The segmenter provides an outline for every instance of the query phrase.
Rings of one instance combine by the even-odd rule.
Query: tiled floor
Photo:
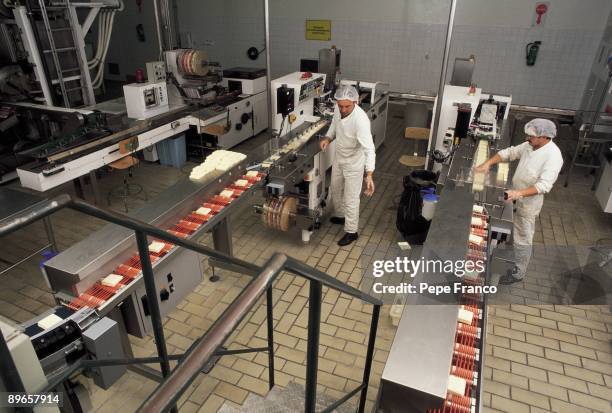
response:
[[[612,385],[612,317],[609,307],[531,306],[490,306],[484,385],[484,404],[488,412],[566,412],[609,411]],[[401,178],[409,170],[396,162],[399,154],[413,151],[402,138],[401,110],[392,110],[387,144],[378,153],[379,168],[376,174],[377,192],[372,198],[363,200],[359,241],[348,247],[338,247],[335,242],[341,235],[340,228],[325,223],[306,246],[300,241],[299,234],[272,232],[261,223],[260,217],[247,208],[232,218],[235,255],[260,265],[276,251],[287,253],[356,287],[361,281],[360,255],[383,253],[399,239],[395,226],[395,205],[401,190]],[[362,374],[371,307],[324,288],[319,368],[320,390],[338,397],[357,386]],[[558,184],[548,196],[537,226],[536,241],[544,245],[592,245],[596,240],[612,236],[612,219],[601,212],[589,188],[591,181],[578,170],[569,189]],[[180,411],[214,412],[226,401],[242,405],[249,393],[264,395],[267,391],[267,356],[261,353],[223,357],[209,375],[200,375],[179,401]],[[292,381],[304,383],[308,284],[302,279],[285,274],[274,285],[274,308],[276,355],[276,382],[282,386]],[[208,328],[248,282],[248,277],[220,270],[221,280],[215,283],[205,280],[164,322],[170,353],[180,353]],[[2,276],[0,295],[0,314],[18,321],[24,321],[54,304],[35,262]],[[93,405],[98,412],[133,411],[156,384],[129,372],[108,391],[96,389],[88,379],[82,379],[91,388]],[[63,249],[99,228],[102,222],[71,211],[62,211],[52,217],[59,245]],[[266,345],[265,306],[261,303],[248,314],[228,343],[229,348]],[[389,306],[382,309],[368,397],[370,409],[375,398],[381,374],[395,330],[388,317]],[[143,183],[151,198],[185,174],[175,169],[144,164],[135,171],[135,181]],[[3,241],[1,257],[10,261],[43,243],[42,225],[36,224],[31,231],[16,234]],[[151,355],[156,349],[151,337],[144,339],[131,338],[135,356]],[[121,182],[122,176],[117,173],[101,178],[103,190]],[[200,242],[211,245],[210,236],[204,236]],[[141,205],[143,201],[132,201],[131,206]],[[112,205],[121,212],[120,201]],[[539,264],[536,256],[532,269]]]

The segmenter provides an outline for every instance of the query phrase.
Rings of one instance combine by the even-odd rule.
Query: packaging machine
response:
[[[256,211],[262,215],[263,222],[272,228],[285,231],[293,227],[300,228],[303,242],[308,242],[312,233],[319,225],[325,209],[329,183],[329,171],[333,162],[334,141],[326,152],[320,152],[318,139],[310,139],[322,131],[329,122],[314,114],[323,95],[326,75],[321,73],[295,72],[272,81],[272,108],[274,115],[272,128],[276,135],[271,142],[273,147],[271,156],[264,161],[264,165],[271,165],[269,172],[264,204],[256,206]],[[281,148],[279,143],[281,139],[288,143]]]
[[[72,109],[27,103],[6,103],[15,113],[15,118],[35,141],[21,156],[33,160],[21,164],[16,171],[23,186],[34,190],[45,191],[89,173],[94,181],[93,171],[132,153],[148,148],[165,139],[183,133],[191,128],[200,135],[210,148],[230,148],[268,128],[265,71],[237,67],[226,72],[232,77],[223,86],[221,71],[207,61],[206,56],[193,49],[180,49],[166,53],[167,67],[176,84],[166,85],[165,66],[152,65],[152,76],[160,76],[151,82],[125,85],[126,98],[101,103],[87,108]],[[134,138],[137,142],[128,153],[119,150],[119,142]]]
[[[275,229],[286,231],[293,227],[300,228],[303,242],[309,241],[313,231],[318,228],[328,203],[328,192],[335,149],[335,141],[332,141],[325,152],[320,151],[318,140],[309,140],[313,134],[322,133],[327,122],[320,119],[317,114],[330,113],[328,106],[331,104],[333,114],[333,102],[325,99],[329,97],[329,92],[325,94],[326,73],[295,72],[272,81],[272,108],[275,113],[272,128],[278,135],[289,139],[289,145],[285,147],[286,151],[278,151],[270,158],[278,163],[269,170],[265,204],[256,206],[257,212],[261,213],[264,223]],[[386,133],[388,94],[383,83],[360,82],[343,80],[343,84],[355,85],[360,93],[360,105],[366,112],[371,121],[371,129],[376,148],[383,143]],[[315,122],[304,130],[302,127],[304,122]]]
[[[152,328],[149,307],[150,300],[156,300],[162,316],[173,310],[202,280],[204,275],[201,265],[201,257],[196,253],[156,239],[150,239],[149,252],[158,293],[158,297],[147,297],[134,236],[130,230],[112,225],[108,225],[44,263],[43,272],[58,304],[56,308],[16,328],[26,335],[36,355],[31,364],[40,365],[48,383],[84,359],[119,358],[132,355],[127,334],[142,337],[151,333]],[[282,164],[290,165],[297,138],[303,147],[313,143],[318,147],[317,132],[327,125],[326,120],[315,123],[306,122],[292,134],[279,140],[279,152],[271,152],[268,144],[264,145],[226,169],[210,173],[203,179],[184,178],[137,211],[132,212],[131,216],[164,229],[178,237],[189,239],[196,238],[207,232],[211,232],[215,249],[232,256],[232,244],[230,216],[253,203],[253,196],[266,188],[271,171]],[[92,367],[96,385],[107,388],[123,374],[125,367]],[[210,259],[214,279],[214,269],[221,267],[231,269],[214,259]],[[100,348],[109,349],[103,355]]]
[[[502,273],[513,265],[509,256],[500,244],[508,240],[512,226],[512,204],[504,200],[503,192],[509,183],[511,172],[506,170],[507,166],[500,165],[487,176],[474,176],[471,168],[498,150],[510,145],[510,134],[503,116],[504,105],[488,102],[495,108],[480,107],[468,128],[463,139],[457,139],[454,133],[447,149],[450,155],[441,163],[438,187],[441,194],[422,252],[423,259],[459,261],[467,260],[484,262],[485,271],[470,271],[460,278],[448,273],[420,272],[412,279],[411,284],[427,283],[441,287],[461,283],[461,289],[450,288],[451,294],[429,294],[409,295],[403,300],[402,315],[382,376],[377,408],[382,412],[475,413],[482,411],[481,399],[486,333],[487,296],[480,291],[497,283],[490,274]],[[493,134],[488,123],[493,122]]]
[[[53,131],[42,144],[28,150],[26,154],[33,160],[20,166],[17,170],[22,186],[39,191],[45,191],[94,171],[127,155],[119,151],[119,142],[129,138],[136,139],[138,143],[131,152],[141,150],[169,137],[185,131],[192,125],[198,128],[224,119],[223,113],[201,119],[195,114],[194,108],[182,105],[173,105],[167,113],[143,120],[130,120],[120,115],[87,109],[68,109],[31,104],[19,103],[15,105],[24,123],[31,118],[40,119],[43,124],[40,129]]]

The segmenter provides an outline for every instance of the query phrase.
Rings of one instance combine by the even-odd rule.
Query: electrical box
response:
[[[276,94],[277,99],[276,112],[277,114],[281,114],[282,116],[286,116],[294,110],[294,88],[288,88],[287,85],[283,85],[277,89]]]
[[[299,72],[294,72],[276,79],[271,82],[271,92],[273,114],[272,121],[272,129],[278,132],[280,137],[286,133],[280,126],[287,127],[287,122],[283,123],[283,118],[293,113],[296,117],[291,126],[294,129],[301,125],[304,121],[313,121],[314,115],[315,99],[319,97],[323,93],[326,75],[321,73]],[[288,133],[289,127],[286,128]]]
[[[154,62],[146,62],[147,80],[149,83],[166,82],[166,67],[164,61],[156,61]]]
[[[136,83],[125,85],[123,87],[128,118],[136,119],[144,119],[164,113],[168,111],[169,107],[167,89],[165,81],[154,83]]]
[[[83,338],[86,348],[93,360],[100,360],[118,358],[124,358],[124,353],[121,341],[118,323],[104,316],[103,318],[90,326],[83,334]],[[106,390],[112,386],[126,371],[126,366],[122,365],[110,366],[93,368],[93,379],[96,385]]]

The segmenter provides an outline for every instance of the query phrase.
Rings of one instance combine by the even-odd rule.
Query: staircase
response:
[[[305,387],[299,384],[292,382],[285,387],[274,386],[268,393],[265,398],[259,396],[251,393],[242,405],[238,407],[234,403],[226,402],[218,411],[218,413],[298,413],[304,412],[304,401]],[[333,404],[337,399],[325,394],[317,393],[317,397],[315,409],[318,412]],[[354,413],[357,407],[352,404],[347,402],[333,410],[333,412],[342,413]]]
[[[195,377],[201,374],[204,366],[213,359],[228,355],[266,352],[268,356],[268,382],[270,391],[265,398],[250,396],[241,407],[229,405],[222,406],[222,412],[268,412],[303,412],[307,413],[352,412],[364,413],[375,345],[376,335],[382,301],[338,280],[332,276],[284,254],[276,253],[261,267],[189,240],[181,238],[168,231],[137,220],[129,216],[118,215],[64,194],[46,201],[0,225],[0,237],[9,234],[59,210],[67,207],[134,231],[143,281],[148,295],[155,298],[158,294],[146,237],[154,237],[178,247],[185,248],[210,257],[234,270],[253,276],[252,280],[232,302],[207,332],[195,340],[185,354],[173,354],[172,358],[180,360],[174,369],[170,369],[170,357],[167,350],[160,310],[156,300],[151,300],[149,306],[158,358],[129,358],[128,363],[139,364],[159,362],[164,379],[148,398],[141,404],[138,411],[173,411],[181,396]],[[337,400],[317,393],[317,379],[322,301],[322,292],[324,286],[360,300],[372,306],[369,334],[361,384]],[[273,283],[285,271],[309,281],[305,387],[292,383],[283,388],[275,386],[274,350]],[[223,346],[249,311],[255,306],[265,294],[268,344],[264,347],[250,347],[231,350]],[[9,382],[8,391],[23,391],[23,383]],[[359,404],[355,409],[346,403],[359,396]],[[0,332],[0,348],[7,347],[4,338]],[[0,352],[0,359],[3,363],[4,353]],[[120,364],[125,364],[125,359],[119,359]]]

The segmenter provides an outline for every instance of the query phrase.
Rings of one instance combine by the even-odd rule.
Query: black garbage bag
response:
[[[423,189],[434,187],[435,185],[436,174],[430,171],[424,170],[415,170],[409,175],[404,177],[403,182],[404,189],[401,196],[397,212],[396,225],[397,229],[401,233],[405,240],[412,244],[422,244],[425,240],[431,222],[426,219],[421,215],[423,199],[421,193]]]

